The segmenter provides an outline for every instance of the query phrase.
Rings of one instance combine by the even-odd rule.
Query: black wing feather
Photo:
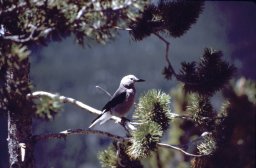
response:
[[[113,98],[108,102],[107,103],[103,108],[102,111],[109,111],[110,109],[118,104],[119,104],[125,101],[126,97],[126,93],[125,91],[123,92],[117,94],[119,95],[115,94],[114,94]]]

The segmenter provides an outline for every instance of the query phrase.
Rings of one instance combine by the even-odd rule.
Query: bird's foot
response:
[[[126,124],[126,122],[130,122],[130,120],[129,119],[125,117],[121,117],[121,125],[125,126]]]

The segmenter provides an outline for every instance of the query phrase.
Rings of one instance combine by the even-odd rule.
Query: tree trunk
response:
[[[8,56],[8,61],[6,65],[5,84],[6,111],[8,112],[8,137],[7,139],[8,143],[9,159],[9,163],[11,168],[30,168],[34,167],[33,148],[33,141],[31,140],[32,134],[32,118],[34,111],[33,104],[31,100],[27,99],[27,94],[30,93],[29,80],[29,62],[28,58],[21,60],[16,56]],[[25,153],[24,160],[22,159],[21,150],[25,148]]]
[[[13,110],[8,112],[8,143],[9,159],[10,167],[13,168],[19,167],[23,168],[32,168],[33,166],[33,144],[31,140],[30,140],[32,133],[31,135],[32,129],[31,131],[32,120],[31,116],[27,115],[24,115],[24,110],[26,109],[16,109],[20,111],[17,111],[14,108]],[[25,145],[25,150],[24,161],[22,161],[21,150],[21,146],[23,142]]]

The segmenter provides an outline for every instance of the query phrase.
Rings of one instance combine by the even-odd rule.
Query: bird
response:
[[[102,109],[102,113],[94,119],[89,127],[90,128],[91,128],[100,122],[100,125],[104,124],[107,121],[114,115],[115,116],[123,118],[128,112],[134,103],[135,96],[136,92],[135,85],[136,82],[144,82],[145,80],[137,78],[135,75],[130,74],[125,76],[121,79],[120,85],[111,98],[105,105]]]

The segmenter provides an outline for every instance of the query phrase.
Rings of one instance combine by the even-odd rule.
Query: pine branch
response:
[[[182,63],[182,68],[178,76],[180,80],[181,81],[185,83],[184,88],[186,92],[195,92],[199,94],[200,95],[211,96],[217,91],[221,90],[228,82],[231,78],[234,73],[235,69],[235,67],[224,60],[223,59],[223,55],[221,51],[217,51],[210,48],[206,48],[204,51],[203,55],[201,58],[199,63],[191,62],[193,63]]]
[[[4,40],[11,40],[15,42],[23,43],[32,41],[36,41],[44,43],[47,35],[54,30],[52,37],[58,40],[60,38],[73,33],[79,44],[83,45],[84,38],[88,37],[103,43],[107,40],[114,37],[115,27],[120,25],[124,26],[133,21],[135,21],[140,11],[142,11],[146,3],[146,0],[140,1],[134,0],[118,2],[108,2],[106,3],[102,1],[85,2],[81,1],[77,2],[71,1],[67,1],[53,2],[45,0],[39,1],[35,0],[32,2],[29,1],[17,3],[9,7],[4,7],[4,9],[0,11],[0,16],[3,20],[0,26],[4,26],[9,34],[1,32],[0,37]],[[33,31],[26,25],[30,24],[36,25],[37,31]],[[16,24],[11,26],[9,19],[10,17]],[[70,6],[69,9],[65,7]]]
[[[27,38],[26,35],[12,35],[8,36],[10,35],[4,36],[5,35],[1,36],[1,37],[6,40],[11,40],[16,42],[23,43],[31,41],[35,41],[39,39],[41,37],[47,37],[48,34],[53,31],[53,28],[47,28],[41,31],[40,32],[37,36],[34,37],[35,31],[39,29],[35,26],[30,26],[32,27],[32,30]]]
[[[172,67],[171,63],[169,59],[169,52],[170,42],[169,42],[163,37],[159,34],[158,33],[154,33],[154,35],[155,35],[162,41],[166,44],[165,57],[165,59],[168,65],[166,65],[168,66],[164,68],[163,74],[164,74],[166,79],[171,79],[171,78],[173,74],[176,78],[177,79],[178,79],[173,67]]]
[[[33,2],[30,2],[27,1],[23,2],[19,2],[19,4],[17,5],[13,5],[10,7],[4,10],[2,10],[0,11],[0,15],[5,14],[11,13],[12,12],[17,11],[21,9],[26,7],[30,7],[32,4],[33,3],[33,6],[35,6],[39,8],[39,7],[43,7],[43,6],[47,5],[48,0],[33,0]]]
[[[204,3],[203,1],[197,1],[199,2],[193,1],[159,1],[159,3],[152,3],[147,6],[142,13],[140,18],[136,22],[131,24],[130,26],[132,29],[131,34],[135,40],[141,40],[155,33],[162,32],[168,33],[171,37],[180,37],[190,29],[191,25],[195,23],[203,9]]]
[[[110,138],[110,139],[121,142],[129,142],[131,139],[112,134],[110,133],[98,130],[84,129],[77,129],[71,130],[73,129],[67,129],[69,130],[65,130],[58,133],[47,134],[35,135],[32,136],[32,140],[35,142],[52,139],[60,139],[68,137],[66,136],[77,135],[90,135],[88,134],[98,135]],[[205,154],[198,155],[187,152],[183,149],[180,147],[176,145],[172,145],[163,143],[157,143],[158,148],[159,147],[162,147],[170,149],[173,149],[181,152],[188,156],[199,157],[205,156]]]
[[[158,143],[158,145],[157,143],[158,147],[162,147],[167,148],[174,149],[183,153],[188,156],[197,157],[207,156],[204,154],[194,154],[187,152],[183,149],[182,148],[177,146],[178,145],[173,145],[162,143]]]

